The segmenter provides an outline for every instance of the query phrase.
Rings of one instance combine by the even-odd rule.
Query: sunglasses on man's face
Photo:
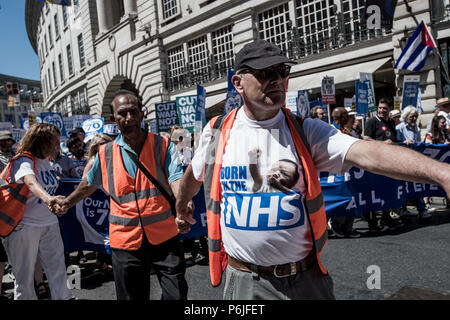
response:
[[[276,75],[276,73],[283,79],[288,77],[289,76],[291,67],[287,65],[280,65],[278,66],[259,70],[255,69],[245,69],[239,72],[240,73],[251,73],[260,80],[263,81],[271,79]]]

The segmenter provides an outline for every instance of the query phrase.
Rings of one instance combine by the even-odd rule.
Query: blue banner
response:
[[[95,251],[103,253],[110,253],[109,240],[109,198],[101,189],[97,189],[93,194],[79,202],[59,219],[64,244],[65,252],[69,253],[81,250]],[[80,181],[79,179],[60,180],[59,188],[56,193],[58,195],[69,195],[76,188]]]
[[[385,210],[403,207],[407,200],[428,196],[439,197],[444,197],[445,193],[443,189],[435,185],[409,182],[398,180],[375,174],[356,168],[352,168],[343,175],[336,175],[325,172],[319,173],[320,182],[325,203],[325,208],[328,219],[335,216],[351,216],[356,217],[366,212]],[[74,252],[80,250],[88,250],[109,253],[109,198],[102,190],[97,190],[95,193],[81,201],[60,218],[60,223],[66,252]],[[198,222],[191,227],[191,231],[180,238],[189,238],[207,235],[206,209],[203,185],[193,199],[195,207],[194,218]],[[412,145],[413,149],[442,162],[450,163],[450,145],[432,145],[420,143]],[[80,180],[61,180],[57,195],[68,195],[75,189]],[[239,221],[224,221],[234,228],[268,228],[262,225],[252,226],[244,225]],[[224,201],[236,201],[239,205],[239,200],[228,198],[225,189]]]
[[[378,175],[356,168],[352,168],[343,175],[335,175],[325,172],[321,172],[319,176],[325,203],[325,208],[328,218],[335,216],[352,216],[356,217],[365,212],[385,210],[403,207],[407,200],[415,199],[427,196],[444,197],[445,193],[443,189],[435,185],[416,183],[392,179],[384,176]],[[433,145],[418,143],[410,146],[415,150],[440,161],[450,163],[450,145]]]

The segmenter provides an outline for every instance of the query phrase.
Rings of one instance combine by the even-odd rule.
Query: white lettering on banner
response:
[[[356,196],[352,196],[352,197],[346,207],[346,210],[348,210],[356,208],[359,206],[363,206],[367,204],[367,199],[366,201],[363,197],[363,192],[362,194],[361,192],[357,194],[357,198],[356,200]],[[380,203],[382,207],[383,206],[385,202],[384,200],[377,198],[375,194],[375,190],[371,190],[371,204],[375,204]]]
[[[304,212],[301,195],[295,192],[289,193],[280,193],[257,193],[253,194],[237,195],[233,193],[224,193],[224,222],[227,227],[238,229],[255,230],[274,230],[291,228],[303,225],[304,221]]]
[[[202,227],[206,227],[207,225],[207,216],[205,211],[204,213],[200,213],[200,216]]]
[[[110,203],[108,199],[101,201],[103,200],[95,200],[89,197],[87,197],[83,200],[85,206],[91,206],[97,208],[109,209],[110,207]]]
[[[443,162],[447,162],[447,158],[450,157],[450,151],[447,151],[445,154],[440,157],[439,161]]]
[[[399,186],[397,192],[397,199],[401,199],[402,194],[403,196],[402,186]]]
[[[357,194],[359,195],[359,205],[361,205],[361,206],[366,204],[366,201],[362,199],[362,193]]]
[[[440,150],[439,149],[425,148],[422,153],[425,155],[427,155],[434,159],[437,157],[440,152]]]
[[[419,183],[413,182],[414,190],[416,192],[420,192],[424,191],[425,188],[424,185]]]
[[[351,176],[349,172],[348,171],[344,173],[344,181],[346,182],[351,180]]]
[[[438,185],[432,184],[428,185],[430,186],[430,190],[435,191],[439,190]]]
[[[373,203],[380,203],[382,207],[384,204],[384,200],[380,199],[377,199],[375,194],[375,190],[371,190],[372,202]]]
[[[356,168],[359,170],[355,170],[354,173],[354,177],[357,179],[361,179],[363,176],[365,171],[362,169]]]

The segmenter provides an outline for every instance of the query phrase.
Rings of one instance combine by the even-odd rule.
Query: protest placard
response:
[[[369,112],[368,105],[368,84],[360,81],[356,81],[355,85],[356,105],[356,112],[358,116],[367,117]]]
[[[155,105],[156,115],[156,124],[158,132],[170,132],[171,127],[179,124],[178,115],[176,105],[176,101],[169,102],[159,103]]]
[[[176,104],[179,122],[180,125],[191,133],[194,133],[195,118],[197,102],[197,95],[192,95],[190,96],[182,96],[176,98]]]
[[[335,90],[334,77],[326,76],[322,79],[321,93],[322,95],[322,103],[325,104],[334,104],[336,103]]]
[[[67,134],[65,130],[63,118],[61,114],[62,113],[47,112],[43,112],[45,113],[40,113],[40,117],[42,121],[42,123],[47,123],[52,124],[59,128],[61,132],[61,136],[67,136]]]
[[[402,105],[401,107],[402,111],[405,107],[409,106],[412,106],[417,107],[418,98],[418,94],[420,81],[420,76],[418,75],[405,75],[404,78],[403,88],[402,101]]]

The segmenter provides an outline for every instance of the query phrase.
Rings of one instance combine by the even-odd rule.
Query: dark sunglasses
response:
[[[282,65],[274,67],[259,70],[255,69],[244,69],[238,73],[248,73],[248,72],[253,74],[259,79],[263,81],[266,80],[272,79],[275,75],[275,73],[279,73],[277,74],[283,79],[288,77],[289,76],[291,67],[288,65]]]

